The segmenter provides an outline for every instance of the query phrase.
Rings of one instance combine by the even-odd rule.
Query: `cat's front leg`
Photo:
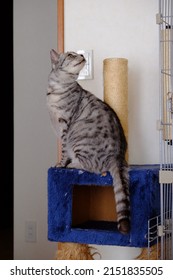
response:
[[[81,165],[79,163],[75,163],[71,162],[67,165],[67,168],[76,169],[83,169]]]
[[[74,154],[70,154],[70,159],[68,163],[67,168],[76,169],[84,169],[84,168],[81,164],[79,160],[74,156],[72,155]]]
[[[57,162],[55,165],[55,167],[60,168],[62,167],[60,162]]]

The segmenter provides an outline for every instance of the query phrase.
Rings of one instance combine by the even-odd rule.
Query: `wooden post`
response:
[[[64,52],[64,0],[57,0],[57,6],[58,18],[57,22],[58,26],[57,25],[58,34],[57,39],[58,37],[58,52]]]

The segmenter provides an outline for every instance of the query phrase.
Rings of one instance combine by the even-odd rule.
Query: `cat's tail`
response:
[[[129,188],[129,180],[128,167],[126,163],[125,161],[125,163],[119,166],[118,166],[114,163],[109,170],[113,179],[113,185],[115,197],[116,206],[118,229],[121,233],[125,234],[129,233],[130,229],[130,209]]]

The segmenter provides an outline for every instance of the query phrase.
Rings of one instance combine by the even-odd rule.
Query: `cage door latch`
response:
[[[165,227],[161,225],[159,225],[157,229],[158,233],[159,238],[160,237],[165,235],[165,231],[164,233],[165,229]]]

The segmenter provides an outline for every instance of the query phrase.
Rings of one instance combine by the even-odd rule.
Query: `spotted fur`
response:
[[[128,233],[130,229],[130,214],[129,187],[128,166],[124,156],[127,148],[127,144],[120,121],[116,113],[104,102],[88,91],[82,88],[76,80],[85,63],[84,57],[73,52],[69,52],[58,54],[55,50],[51,50],[50,54],[51,58],[52,68],[48,79],[47,102],[48,108],[50,115],[50,119],[57,136],[62,139],[62,159],[58,166],[62,167],[83,169],[91,172],[100,173],[109,171],[113,178],[113,186],[115,195],[118,226],[120,232],[124,233]]]

